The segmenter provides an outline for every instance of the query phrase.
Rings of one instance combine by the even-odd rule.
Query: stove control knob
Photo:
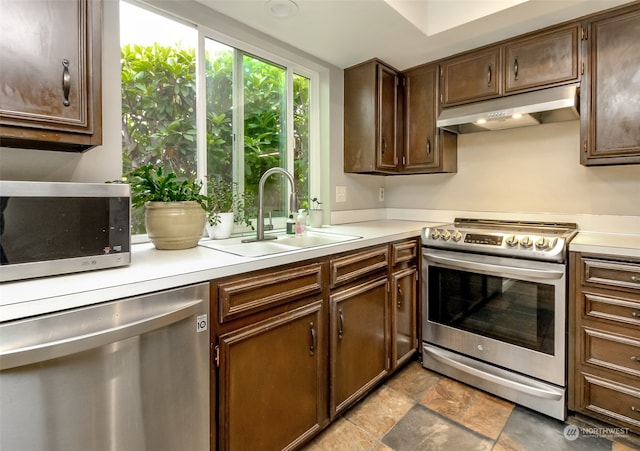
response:
[[[430,238],[434,240],[437,240],[440,236],[440,231],[437,229],[435,229],[431,231]]]
[[[521,246],[525,248],[529,248],[531,247],[533,243],[529,236],[524,236],[519,241]]]
[[[459,231],[454,231],[452,235],[452,240],[455,242],[459,242],[462,238],[462,233]]]
[[[451,237],[451,234],[449,230],[444,230],[442,233],[440,238],[444,241],[448,241]]]
[[[535,244],[536,248],[543,250],[548,248],[549,247],[549,243],[548,239],[544,237],[540,237],[536,242]]]
[[[508,236],[505,242],[508,247],[512,248],[517,246],[518,245],[518,241],[515,235],[511,235],[509,236]]]

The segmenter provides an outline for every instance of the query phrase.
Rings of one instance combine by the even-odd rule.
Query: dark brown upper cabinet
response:
[[[426,64],[409,70],[404,73],[404,151],[402,159],[402,173],[422,173],[457,172],[457,135],[437,128],[436,123],[437,117],[440,111],[438,99],[438,90],[439,68],[438,64]]]
[[[529,34],[498,44],[464,53],[441,61],[442,102],[444,106],[458,105],[551,86],[580,81],[580,55],[579,46],[580,26],[576,22],[558,28]]]
[[[420,66],[401,74],[379,60],[375,59],[346,69],[344,79],[344,125],[344,171],[348,173],[397,174],[455,172],[457,167],[456,153],[457,135],[437,130],[435,124],[439,112],[438,93],[438,64]]]
[[[101,4],[99,0],[45,0],[36,2],[17,0],[0,0],[0,27],[3,31],[0,47],[0,146],[65,151],[83,151],[102,143],[101,78]]]
[[[577,24],[573,24],[568,27],[541,33],[510,41],[504,45],[504,93],[508,94],[537,88],[549,85],[553,85],[579,81],[580,77],[579,64],[579,38],[581,29]]]
[[[635,3],[634,6],[606,14],[597,16],[586,22],[584,26],[586,33],[583,43],[583,50],[585,57],[585,73],[583,77],[581,93],[581,136],[582,148],[580,161],[584,165],[640,164],[640,48],[638,43],[640,38],[640,3]]]
[[[344,77],[344,172],[353,173],[398,173],[399,163],[398,153],[399,147],[398,122],[398,74],[394,69],[378,60],[373,59],[345,70]]]
[[[482,50],[468,52],[441,62],[442,88],[442,105],[447,106],[494,98],[502,95],[502,72],[501,47],[493,46]]]

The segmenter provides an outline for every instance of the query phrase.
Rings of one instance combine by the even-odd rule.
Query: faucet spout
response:
[[[295,209],[296,198],[294,177],[290,173],[284,169],[279,167],[273,167],[264,172],[259,181],[258,200],[258,212],[256,241],[262,241],[268,239],[275,239],[275,236],[267,238],[264,235],[264,186],[267,179],[273,174],[279,173],[285,175],[289,181],[291,186],[290,207],[289,205],[290,210]]]

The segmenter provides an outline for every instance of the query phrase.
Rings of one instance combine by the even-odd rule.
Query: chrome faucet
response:
[[[291,186],[290,205],[290,210],[295,210],[297,201],[295,190],[295,184],[293,176],[289,172],[282,168],[278,167],[267,169],[261,177],[259,183],[258,202],[257,234],[255,239],[251,239],[243,240],[243,242],[268,240],[277,238],[274,234],[265,238],[264,233],[264,208],[263,204],[264,190],[264,185],[267,178],[273,174],[278,173],[284,174],[289,180]]]

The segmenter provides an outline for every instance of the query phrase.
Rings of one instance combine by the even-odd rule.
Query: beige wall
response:
[[[511,212],[617,215],[640,216],[640,165],[596,167],[585,167],[579,164],[579,120],[510,130],[460,135],[458,143],[458,173],[389,177],[386,181],[386,207],[456,210]]]

